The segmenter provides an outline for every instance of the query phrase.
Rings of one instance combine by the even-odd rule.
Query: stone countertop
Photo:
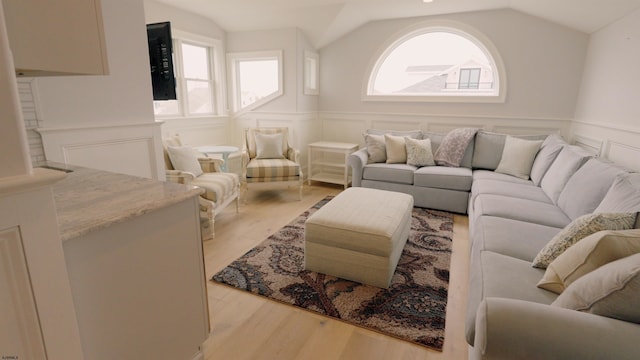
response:
[[[199,195],[202,190],[194,186],[183,185],[127,175],[55,163],[48,163],[45,167],[58,170],[68,171],[66,178],[53,185],[53,193],[56,206],[60,235],[63,242],[102,228],[131,219],[157,209],[165,207]]]

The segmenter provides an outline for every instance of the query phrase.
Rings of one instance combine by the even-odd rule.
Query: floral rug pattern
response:
[[[376,331],[438,350],[443,350],[445,319],[453,227],[453,215],[445,212],[417,208],[413,208],[411,231],[388,290],[319,273],[304,270],[304,224],[306,219],[332,198],[328,196],[214,276],[211,280],[231,286]]]

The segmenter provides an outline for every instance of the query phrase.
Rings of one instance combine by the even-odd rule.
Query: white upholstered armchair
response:
[[[302,199],[303,177],[300,164],[300,151],[291,147],[289,143],[289,130],[285,127],[263,127],[259,128],[248,128],[244,130],[244,146],[242,154],[242,181],[247,189],[256,188],[283,188],[296,187],[298,191],[298,198]]]
[[[203,220],[202,227],[202,236],[203,240],[213,239],[214,235],[214,222],[216,214],[220,213],[226,206],[235,201],[237,213],[239,209],[239,191],[240,183],[238,174],[221,172],[222,159],[209,158],[190,147],[182,145],[179,136],[173,136],[163,139],[164,155],[167,181],[197,186],[205,190],[200,197],[200,213]]]

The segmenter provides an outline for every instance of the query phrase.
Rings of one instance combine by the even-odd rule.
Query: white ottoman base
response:
[[[365,188],[349,188],[328,203],[307,220],[305,227],[305,269],[371,285],[383,288],[388,288],[409,235],[413,202],[413,198],[405,194]]]

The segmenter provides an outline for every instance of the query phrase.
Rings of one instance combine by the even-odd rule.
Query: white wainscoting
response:
[[[146,123],[142,124],[117,124],[87,127],[49,128],[40,128],[36,130],[41,134],[45,153],[47,160],[97,169],[162,180],[165,180],[160,129],[160,123]]]
[[[363,144],[362,134],[369,128],[392,130],[414,130],[419,129],[425,131],[444,133],[456,128],[465,127],[474,127],[490,131],[517,135],[528,134],[544,134],[557,133],[566,138],[568,137],[571,121],[570,119],[560,119],[511,117],[465,116],[419,114],[362,113],[333,112],[319,112],[319,119],[322,124],[323,140],[349,142]]]
[[[615,163],[636,171],[640,171],[640,128],[634,127],[629,127],[613,126],[602,123],[590,123],[579,121],[574,121],[571,130],[571,138],[574,143],[592,151],[602,157],[610,160]]]
[[[231,120],[229,117],[205,117],[199,118],[167,119],[163,121],[162,128],[162,136],[165,137],[178,134],[185,145],[197,146],[214,145],[229,145],[238,146],[232,136],[231,129],[232,131]]]

